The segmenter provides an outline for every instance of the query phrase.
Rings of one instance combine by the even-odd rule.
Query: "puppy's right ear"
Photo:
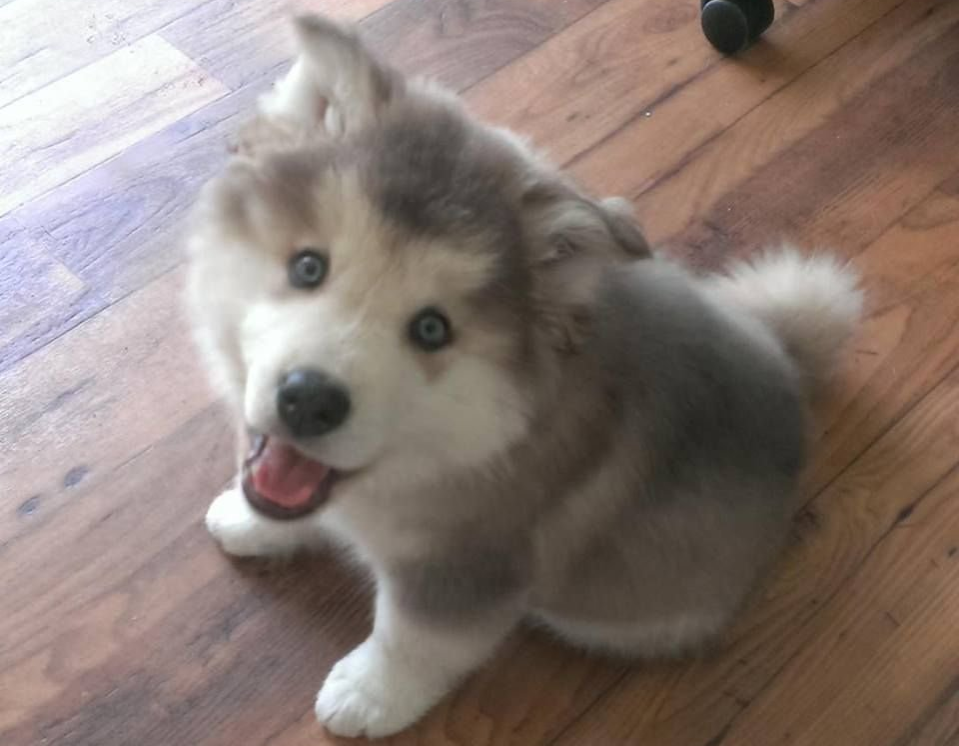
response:
[[[295,28],[299,43],[300,55],[289,72],[260,102],[261,112],[278,123],[324,129],[329,138],[337,138],[354,133],[372,122],[381,108],[401,90],[403,83],[399,75],[374,57],[366,48],[353,28],[316,14],[295,18]]]

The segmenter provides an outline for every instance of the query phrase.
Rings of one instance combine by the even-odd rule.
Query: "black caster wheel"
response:
[[[757,39],[771,24],[774,18],[774,6],[772,0],[701,0],[701,19],[703,32],[709,42],[719,51],[725,54],[734,54],[745,49]]]

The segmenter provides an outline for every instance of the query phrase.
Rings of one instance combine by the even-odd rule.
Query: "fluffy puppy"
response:
[[[368,568],[376,582],[375,621],[371,636],[332,668],[315,702],[318,718],[335,734],[385,736],[413,723],[486,658],[517,623],[533,620],[576,645],[633,656],[671,655],[702,645],[720,633],[783,542],[804,457],[805,404],[829,372],[859,316],[861,301],[854,274],[831,258],[780,250],[712,277],[695,277],[652,252],[620,203],[590,198],[510,133],[475,121],[449,92],[404,77],[369,53],[352,29],[313,16],[296,21],[301,55],[239,135],[235,157],[199,198],[190,235],[190,293],[199,343],[222,397],[237,419],[239,479],[209,509],[206,525],[229,554],[266,556],[333,537]]]

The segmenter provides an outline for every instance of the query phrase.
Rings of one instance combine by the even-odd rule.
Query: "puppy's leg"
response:
[[[465,676],[487,659],[500,641],[519,619],[519,609],[507,608],[485,613],[478,619],[458,620],[455,624],[420,618],[396,603],[382,583],[378,589],[374,630],[369,638],[335,665],[328,676],[316,700],[316,715],[334,735],[382,737],[401,730],[418,720]]]
[[[251,507],[238,484],[234,484],[215,499],[208,509],[205,520],[208,531],[214,536],[225,552],[231,555],[245,557],[282,555],[312,544],[322,543],[321,529],[308,517],[290,521],[280,521],[263,516]]]

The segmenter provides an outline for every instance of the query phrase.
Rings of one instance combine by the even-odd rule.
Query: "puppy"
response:
[[[590,198],[510,133],[473,120],[454,96],[424,82],[406,79],[367,51],[352,29],[311,16],[295,22],[301,55],[239,135],[235,156],[199,197],[190,234],[190,292],[197,337],[218,390],[236,418],[240,447],[237,483],[212,503],[205,523],[227,553],[246,556],[282,553],[333,537],[367,567],[377,583],[372,635],[333,667],[316,698],[316,715],[334,734],[384,736],[410,726],[483,661],[520,621],[533,621],[573,644],[629,656],[669,656],[701,646],[720,634],[783,542],[804,457],[805,405],[832,369],[861,312],[855,274],[830,258],[781,250],[717,276],[695,277],[652,252],[620,203]]]

